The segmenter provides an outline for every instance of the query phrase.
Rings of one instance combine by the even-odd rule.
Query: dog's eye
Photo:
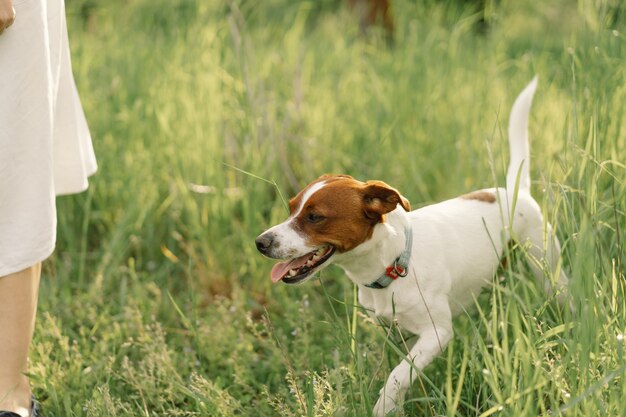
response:
[[[308,222],[314,224],[314,223],[318,223],[325,219],[325,217],[321,215],[314,213],[309,213],[306,218]]]

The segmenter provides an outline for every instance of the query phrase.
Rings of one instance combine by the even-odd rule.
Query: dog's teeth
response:
[[[289,274],[290,278],[291,277],[295,276],[297,272],[295,271],[297,270],[292,270],[294,269],[290,270],[288,274]]]

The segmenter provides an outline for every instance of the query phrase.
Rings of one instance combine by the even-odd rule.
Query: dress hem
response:
[[[52,245],[33,257],[33,261],[26,261],[19,263],[15,266],[8,266],[0,269],[0,278],[19,272],[32,266],[36,264],[44,261],[50,257],[54,251],[56,245],[52,244]]]

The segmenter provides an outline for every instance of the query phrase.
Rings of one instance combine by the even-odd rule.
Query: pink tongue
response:
[[[298,268],[305,264],[311,256],[311,252],[301,257],[284,262],[279,262],[272,268],[271,275],[272,282],[276,283],[282,279],[286,275],[289,270]]]

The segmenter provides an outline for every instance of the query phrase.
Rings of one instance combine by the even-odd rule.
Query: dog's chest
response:
[[[397,293],[382,289],[372,289],[363,288],[359,290],[359,302],[368,312],[374,318],[382,320],[387,323],[394,321],[398,323],[401,327],[407,327],[402,324],[406,311],[411,308],[404,299]]]

